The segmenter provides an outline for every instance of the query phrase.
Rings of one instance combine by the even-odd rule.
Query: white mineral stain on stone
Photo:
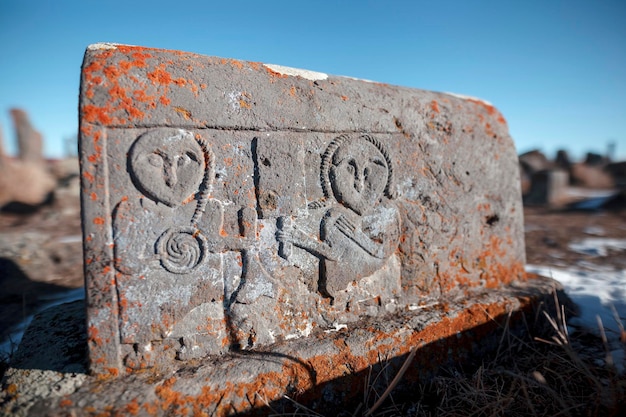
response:
[[[374,235],[380,235],[385,233],[387,225],[392,224],[396,216],[397,210],[391,207],[378,207],[372,215],[375,216],[376,220],[370,224],[371,232]]]
[[[274,299],[274,295],[273,286],[271,282],[269,282],[261,273],[254,282],[247,287],[248,291],[247,295],[253,302],[257,299],[262,296],[266,296]]]
[[[356,81],[364,82],[369,83],[379,83],[379,82],[371,80],[354,77],[348,76],[340,76],[340,77]]]
[[[419,196],[423,191],[421,186],[419,186],[417,180],[410,178],[405,178],[401,183],[399,182],[396,186],[396,192],[398,196],[402,196],[404,199],[409,200],[417,201],[419,198]]]
[[[340,324],[336,322],[331,326],[335,327],[324,331],[326,333],[337,332],[343,329],[348,329],[348,326],[345,324]]]
[[[305,326],[304,330],[296,329],[298,333],[295,333],[289,334],[285,336],[285,340],[289,340],[298,338],[303,337],[308,337],[310,334],[313,328],[312,324],[308,321],[306,323],[305,321]]]
[[[220,179],[226,179],[227,177],[227,172],[226,167],[222,165],[216,168],[216,173]],[[228,203],[228,201],[222,201],[220,200],[221,203],[227,205]]]
[[[299,69],[283,66],[271,64],[265,64],[263,65],[273,71],[283,75],[294,76],[298,76],[312,81],[323,80],[328,78],[328,74],[307,70]]]
[[[442,93],[445,94],[458,98],[466,100],[478,101],[485,104],[485,105],[492,106],[494,105],[488,101],[479,98],[453,93],[447,92]]]
[[[102,42],[104,43],[98,43],[92,44],[87,47],[87,49],[91,51],[96,50],[105,50],[118,49],[116,48],[122,44],[114,43],[108,43]]]
[[[438,302],[433,302],[435,303],[431,303],[422,305],[418,305],[412,304],[408,306],[409,311],[414,311],[418,310],[425,309],[436,306],[440,303]]]
[[[228,96],[228,100],[231,107],[233,111],[237,111],[239,110],[241,106],[240,106],[241,92],[233,91],[232,91],[226,96]]]

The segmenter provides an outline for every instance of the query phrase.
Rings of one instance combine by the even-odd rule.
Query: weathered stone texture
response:
[[[97,374],[116,374],[178,359],[190,359],[240,350],[268,350],[281,341],[311,337],[340,324],[353,326],[368,317],[380,318],[448,298],[471,297],[475,290],[498,287],[523,278],[524,250],[518,159],[503,117],[489,104],[476,99],[398,87],[256,63],[129,46],[97,44],[87,49],[82,72],[80,112],[80,153],[90,369]]]

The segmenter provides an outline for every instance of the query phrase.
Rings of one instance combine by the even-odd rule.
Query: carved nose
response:
[[[171,188],[177,184],[177,174],[176,169],[177,165],[175,160],[174,164],[165,163],[164,166],[164,172],[165,182],[167,186]]]
[[[363,176],[357,173],[355,176],[354,187],[356,191],[360,193],[363,189],[364,185]]]

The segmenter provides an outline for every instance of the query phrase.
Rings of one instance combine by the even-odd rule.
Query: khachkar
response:
[[[458,299],[523,278],[524,250],[517,156],[502,115],[488,103],[471,98],[405,88],[271,65],[129,46],[100,44],[89,47],[83,64],[80,103],[80,152],[90,368],[96,374],[115,374],[164,362],[218,355],[233,350],[272,350],[272,346],[345,325],[358,326],[363,320],[419,310],[435,300]]]

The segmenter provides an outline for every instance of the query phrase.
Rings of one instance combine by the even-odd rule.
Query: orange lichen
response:
[[[136,415],[140,412],[140,407],[137,401],[137,399],[133,399],[131,402],[126,405],[125,410],[128,414],[132,415]]]
[[[165,106],[169,105],[168,90],[171,83],[181,86],[188,86],[197,95],[197,87],[192,81],[181,78],[174,79],[168,71],[165,63],[161,63],[146,74],[148,81],[159,90],[163,90],[157,102],[155,95],[150,95],[146,93],[148,86],[131,72],[134,68],[143,68],[148,67],[148,59],[152,58],[152,54],[145,52],[147,48],[121,47],[115,49],[93,54],[91,62],[83,68],[84,87],[84,93],[87,98],[94,98],[96,88],[106,88],[109,97],[103,105],[85,104],[81,109],[84,122],[105,125],[117,124],[122,125],[130,123],[134,119],[145,119],[145,112],[136,105],[143,102],[148,108],[156,108],[157,104]],[[122,59],[114,65],[107,65],[114,54],[126,54],[126,60]],[[129,83],[134,83],[135,87],[129,91]]]
[[[102,340],[99,336],[99,331],[97,327],[92,325],[88,328],[88,340],[99,346],[103,344]]]
[[[283,74],[273,70],[267,66],[264,66],[264,67],[266,71],[271,77],[280,78],[288,78],[288,75]]]
[[[432,100],[431,104],[430,105],[432,110],[436,113],[440,113],[440,111],[438,103],[436,100]]]
[[[14,396],[17,394],[18,390],[17,385],[15,384],[10,384],[6,387],[6,391],[10,396]]]
[[[188,110],[184,108],[180,107],[174,107],[174,110],[178,113],[182,115],[186,120],[190,120],[191,118],[191,112]],[[199,135],[196,135],[197,139]]]
[[[496,120],[500,123],[506,125],[506,121],[505,119],[499,111],[493,106],[483,101],[474,99],[468,99],[466,100],[477,105],[481,107],[486,110],[487,114],[490,116],[496,116]]]
[[[230,63],[233,67],[235,67],[239,69],[243,69],[243,63],[240,61],[238,60],[232,59],[231,58]]]
[[[100,217],[96,217],[93,219],[93,223],[97,225],[103,225],[105,222],[104,218]]]
[[[86,105],[82,107],[83,118],[86,122],[95,124],[98,123],[106,125],[111,123],[113,119],[109,115],[107,111],[103,108],[92,105]]]
[[[62,407],[70,407],[74,404],[73,403],[70,399],[66,398],[64,398],[59,402],[59,406]]]
[[[152,71],[147,73],[147,76],[151,81],[153,85],[160,84],[164,85],[168,85],[172,82],[172,78],[169,72],[165,71],[165,64],[161,64]]]

